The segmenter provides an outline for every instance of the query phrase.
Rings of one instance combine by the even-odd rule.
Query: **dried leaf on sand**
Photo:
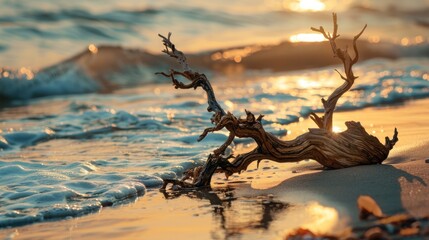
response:
[[[360,195],[357,201],[359,211],[359,215],[360,219],[365,220],[373,216],[377,218],[382,218],[383,216],[382,210],[373,198],[369,196],[365,195]]]

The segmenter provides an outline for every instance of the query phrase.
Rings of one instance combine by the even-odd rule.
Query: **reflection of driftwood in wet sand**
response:
[[[166,199],[174,199],[182,196],[183,195],[192,198],[207,200],[209,200],[213,210],[213,214],[220,226],[219,227],[224,231],[225,239],[234,236],[240,235],[249,230],[265,230],[269,229],[271,223],[275,218],[276,214],[288,208],[288,204],[276,200],[271,196],[263,195],[249,198],[243,197],[238,198],[234,196],[234,189],[227,187],[228,188],[208,189],[203,189],[200,191],[162,191]]]
[[[231,113],[225,112],[217,101],[210,83],[205,75],[192,71],[183,53],[177,49],[170,39],[171,34],[166,37],[160,35],[166,48],[164,52],[177,60],[183,68],[183,72],[172,70],[168,73],[158,73],[171,79],[175,88],[186,89],[201,87],[207,93],[208,103],[208,112],[214,112],[211,120],[215,127],[205,129],[198,140],[204,139],[208,133],[225,129],[229,130],[229,136],[225,143],[210,154],[204,166],[190,170],[183,180],[165,180],[163,188],[169,183],[183,187],[198,187],[210,185],[211,178],[215,171],[221,169],[227,176],[235,173],[239,173],[247,168],[250,163],[266,159],[278,162],[296,162],[307,159],[313,159],[328,168],[342,168],[366,164],[378,164],[387,158],[389,152],[398,140],[396,128],[392,139],[386,137],[385,145],[381,144],[377,138],[368,134],[359,122],[350,121],[346,122],[347,130],[340,133],[332,133],[332,126],[333,115],[338,99],[351,88],[356,78],[353,73],[352,66],[357,62],[359,57],[356,42],[367,26],[353,38],[353,48],[355,53],[353,59],[346,50],[337,47],[336,40],[339,36],[337,32],[337,15],[333,14],[334,31],[332,35],[326,32],[323,27],[317,28],[312,28],[312,30],[319,32],[329,41],[335,57],[341,60],[344,68],[344,75],[336,70],[344,82],[326,100],[322,99],[324,110],[324,116],[319,116],[314,113],[311,114],[311,119],[317,124],[318,128],[309,129],[309,132],[289,141],[283,141],[265,131],[261,123],[263,115],[256,117],[250,112],[246,110],[247,117],[243,119],[237,118]],[[251,138],[258,144],[255,149],[247,153],[236,156],[223,156],[224,152],[236,137],[243,138]],[[179,81],[174,77],[178,75],[190,80],[188,84]],[[184,181],[189,178],[193,179],[193,182]],[[230,157],[234,160],[229,161]]]

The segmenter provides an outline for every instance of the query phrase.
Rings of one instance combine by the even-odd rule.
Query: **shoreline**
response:
[[[387,215],[406,212],[414,216],[429,216],[429,186],[429,164],[424,161],[429,158],[429,128],[427,122],[429,99],[404,102],[401,106],[387,107],[374,107],[348,112],[338,112],[334,114],[334,125],[344,128],[343,122],[349,120],[359,120],[367,131],[383,141],[384,136],[392,136],[394,127],[399,129],[399,141],[388,158],[382,165],[369,165],[337,170],[321,170],[319,165],[312,161],[307,162],[279,164],[268,161],[262,161],[257,171],[255,163],[251,164],[245,173],[232,176],[227,182],[222,175],[215,175],[212,181],[212,191],[193,191],[179,195],[173,192],[168,195],[164,195],[156,189],[151,189],[143,196],[132,203],[103,209],[97,213],[70,219],[51,222],[45,222],[7,229],[0,229],[0,237],[8,239],[60,239],[122,238],[169,239],[173,236],[178,239],[186,239],[192,236],[198,239],[254,238],[263,239],[282,239],[289,232],[303,226],[319,233],[339,233],[351,227],[365,226],[366,222],[359,221],[356,200],[359,195],[371,195]],[[294,138],[309,127],[315,127],[309,118],[303,121],[290,124],[286,127],[292,133],[284,139]]]

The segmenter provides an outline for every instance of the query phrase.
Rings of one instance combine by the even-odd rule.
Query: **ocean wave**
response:
[[[371,106],[377,106],[395,104],[412,99],[417,99],[429,97],[429,81],[427,73],[421,75],[417,74],[412,74],[411,72],[399,75],[395,74],[387,74],[386,76],[380,77],[376,83],[370,84],[362,84],[350,90],[359,95],[360,101],[347,101],[341,104],[338,110],[348,110],[361,108]]]
[[[94,109],[94,106],[86,106],[81,104],[71,103],[69,108],[76,113],[67,113],[56,116],[52,116],[46,120],[57,123],[43,129],[37,129],[13,130],[10,132],[0,133],[0,150],[4,150],[2,154],[6,154],[5,150],[10,150],[22,148],[53,140],[64,139],[87,139],[98,135],[102,137],[118,131],[131,131],[135,130],[154,131],[170,131],[181,132],[180,128],[168,125],[168,121],[140,118],[137,116],[124,111],[117,111],[100,107],[100,109]],[[45,120],[43,118],[31,119],[37,121]]]
[[[39,72],[24,68],[16,69],[2,69],[0,81],[0,99],[28,99],[38,97],[54,95],[78,94],[96,92],[101,88],[100,84],[93,80],[74,64],[63,63]]]
[[[145,194],[149,189],[158,188],[163,184],[162,178],[179,178],[185,170],[202,164],[202,160],[184,159],[180,161],[165,161],[165,155],[164,160],[159,162],[153,160],[129,162],[125,159],[114,158],[110,159],[87,161],[67,162],[48,161],[44,160],[40,161],[35,160],[31,162],[9,160],[0,162],[0,172],[2,176],[0,190],[0,228],[18,226],[37,222],[62,219],[72,217],[80,216],[100,211],[103,207],[120,205],[134,201]],[[147,168],[148,164],[152,166],[152,173],[137,170]]]
[[[95,166],[88,162],[65,164],[38,164],[22,162],[8,162],[0,161],[0,173],[2,173],[2,192],[0,196],[0,227],[15,226],[53,219],[79,216],[98,211],[104,206],[110,206],[134,199],[145,194],[146,190],[146,183],[150,187],[158,187],[163,183],[159,177],[142,174],[133,174],[115,173],[122,178],[113,177],[108,173],[103,173]],[[102,174],[103,178],[97,177]]]
[[[159,10],[153,8],[133,10],[121,10],[117,9],[110,11],[102,13],[94,13],[86,9],[80,8],[75,8],[73,9],[61,9],[53,10],[35,9],[23,11],[20,14],[7,16],[3,16],[0,18],[0,22],[6,22],[15,23],[24,22],[29,20],[39,22],[56,22],[68,20],[77,21],[91,21],[117,23],[134,23],[140,19],[144,17],[151,17],[159,13]]]
[[[328,97],[341,83],[337,74],[329,67],[311,71],[303,71],[286,74],[282,73],[271,73],[266,76],[257,77],[255,82],[248,81],[245,89],[237,88],[221,96],[229,98],[221,103],[232,111],[237,111],[247,109],[256,114],[265,114],[263,122],[266,129],[271,132],[277,132],[282,136],[289,124],[309,116],[311,112],[324,112],[320,99]],[[340,99],[337,105],[337,110],[343,111],[359,109],[372,106],[383,106],[394,105],[409,100],[429,97],[429,72],[427,58],[405,58],[396,60],[373,59],[356,66],[354,71],[358,77],[351,90]]]
[[[172,60],[164,56],[151,54],[141,50],[110,46],[94,46],[79,54],[53,66],[36,71],[27,68],[13,69],[3,68],[0,73],[0,99],[7,101],[18,99],[28,99],[45,96],[88,93],[97,92],[110,92],[117,89],[143,85],[147,84],[166,83],[167,79],[154,75],[154,73],[167,69],[175,64]],[[252,46],[220,50],[188,55],[189,61],[193,63],[196,69],[202,69],[210,76],[216,74],[230,74],[235,72],[239,75],[246,71],[258,70],[287,71],[322,67],[337,64],[337,60],[333,59],[325,43],[296,43],[284,42],[277,45],[256,47]],[[366,60],[376,58],[384,58],[393,59],[407,57],[429,57],[429,44],[423,44],[406,47],[389,43],[372,44],[363,41],[359,44],[361,59]],[[235,56],[240,56],[240,63],[235,62]],[[339,45],[346,44],[350,41],[339,41]],[[314,58],[314,51],[321,52]],[[321,47],[326,47],[326,51],[320,51]]]

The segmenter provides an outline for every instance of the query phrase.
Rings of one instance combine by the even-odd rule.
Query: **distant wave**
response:
[[[10,69],[4,68],[1,70],[0,87],[0,99],[8,100],[19,99],[28,99],[38,97],[54,95],[76,94],[96,92],[109,92],[113,89],[129,86],[136,85],[154,80],[153,73],[157,68],[157,57],[142,51],[110,46],[103,46],[98,48],[98,53],[94,55],[91,51],[86,50],[76,56],[47,68],[36,71],[24,68],[16,69]],[[159,67],[165,66],[161,62]]]
[[[40,9],[29,10],[23,11],[20,15],[8,16],[4,16],[0,17],[0,22],[6,23],[9,22],[14,23],[23,21],[28,20],[40,21],[45,22],[52,22],[66,20],[73,20],[96,21],[102,21],[115,23],[136,21],[136,18],[140,18],[144,16],[151,16],[159,13],[159,10],[150,8],[148,9],[134,10],[130,11],[122,10],[116,10],[104,13],[99,14],[88,11],[84,9],[62,9],[55,11],[48,11]]]
[[[64,61],[47,68],[36,71],[24,68],[18,69],[1,68],[0,87],[0,99],[6,100],[21,99],[28,99],[45,96],[99,92],[110,92],[116,89],[130,87],[150,83],[164,83],[169,80],[155,76],[154,73],[176,66],[173,60],[163,55],[154,55],[142,50],[111,46],[99,46],[95,52],[88,49]],[[267,46],[248,46],[219,50],[188,55],[188,59],[193,67],[207,73],[239,73],[248,70],[257,70],[286,71],[317,68],[339,63],[332,56],[326,42],[304,43],[296,43],[284,42],[277,45]],[[408,47],[387,43],[371,44],[367,42],[359,42],[361,60],[377,58],[424,57],[429,57],[429,45],[416,45]],[[338,43],[344,45],[350,42],[343,40]],[[235,56],[240,57],[240,63],[236,62]]]
[[[255,20],[246,19],[246,16],[238,12],[224,11],[222,12],[218,9],[213,9],[194,6],[185,5],[165,6],[161,8],[152,7],[132,9],[112,9],[100,13],[92,12],[85,8],[80,7],[70,8],[64,8],[53,10],[46,10],[42,8],[27,9],[23,11],[18,11],[17,14],[6,14],[0,17],[0,23],[16,23],[31,20],[39,22],[56,22],[65,20],[78,21],[90,21],[116,23],[130,23],[134,24],[145,20],[145,18],[152,18],[159,14],[179,15],[185,18],[195,19],[203,21],[223,23],[228,25],[233,24],[239,25],[248,21],[254,22]],[[359,3],[355,3],[345,10],[345,12],[371,12],[379,14],[384,14],[393,16],[426,17],[429,12],[429,6],[424,6],[420,7],[416,6],[412,9],[403,9],[390,5],[379,6],[363,5]],[[303,14],[284,8],[281,12],[289,14]],[[267,16],[274,13],[269,11],[261,13],[256,12],[251,15],[262,15]],[[311,12],[312,15],[325,16],[326,12],[322,11],[320,12]],[[278,11],[273,9],[277,13]]]

